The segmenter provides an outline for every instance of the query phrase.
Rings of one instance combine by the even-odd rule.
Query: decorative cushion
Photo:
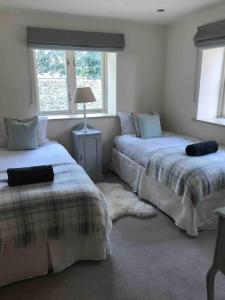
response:
[[[38,145],[41,146],[47,143],[48,141],[47,136],[46,138],[47,132],[48,117],[46,116],[33,116],[33,117],[25,119],[20,119],[22,120],[17,119],[5,118],[4,121],[5,121],[3,125],[2,123],[3,133],[4,131],[6,135],[2,143],[4,142],[4,145],[2,146],[6,146],[8,141],[8,133],[6,121],[7,123],[10,119],[10,122],[15,121],[13,122],[24,123],[28,123],[38,121],[38,129],[37,133],[38,141]],[[0,147],[1,145],[1,120],[0,122]]]
[[[137,117],[138,113],[132,112],[131,114],[135,127],[136,135],[137,137],[141,137],[139,126],[138,122],[138,118]]]
[[[136,133],[136,132],[132,116],[131,117],[131,113],[119,112],[117,114],[120,120],[121,130],[121,135],[125,135],[126,134],[131,135],[135,135]]]
[[[27,123],[36,122],[38,121],[38,117],[36,116],[35,116],[28,118],[24,119],[20,119],[8,118],[4,118],[5,125],[7,134],[9,136],[8,128],[8,124],[15,123]]]
[[[160,119],[159,115],[147,114],[137,114],[137,118],[140,132],[141,138],[147,139],[148,138],[158,137],[162,135],[161,128]]]
[[[26,123],[18,122],[14,121],[16,120],[11,120],[7,119],[9,120],[5,120],[8,133],[8,149],[17,151],[18,150],[33,150],[38,148],[38,122],[36,121]]]
[[[131,114],[135,127],[136,135],[137,137],[141,137],[141,135],[139,125],[137,116],[140,114],[145,115],[157,115],[160,113],[157,111],[152,111],[154,112],[146,113],[138,113],[132,112]]]

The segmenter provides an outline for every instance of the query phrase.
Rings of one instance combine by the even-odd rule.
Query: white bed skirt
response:
[[[131,186],[134,192],[137,192],[139,197],[149,201],[160,209],[174,219],[176,225],[180,228],[186,231],[189,236],[197,236],[199,230],[215,230],[217,226],[217,217],[214,212],[215,209],[219,207],[225,206],[225,191],[213,194],[205,198],[201,206],[194,207],[190,199],[186,195],[182,198],[177,196],[171,189],[164,185],[153,180],[148,176],[146,176],[145,168],[139,165],[128,157],[114,148],[112,152],[112,161],[111,165],[113,170],[120,178]]]
[[[104,241],[98,240],[94,237],[90,236],[74,236],[74,234],[66,234],[68,235],[59,240],[51,240],[47,243],[43,243],[38,245],[32,245],[25,248],[21,248],[3,255],[0,259],[0,286],[15,282],[21,280],[35,277],[47,274],[51,269],[55,273],[56,273],[61,271],[78,261],[85,260],[105,260],[109,246]]]
[[[112,159],[110,163],[110,168],[124,181],[129,185],[130,185],[133,191],[133,192],[137,193],[138,191],[139,181],[142,167],[122,153],[117,150],[117,149],[113,148],[112,153]]]

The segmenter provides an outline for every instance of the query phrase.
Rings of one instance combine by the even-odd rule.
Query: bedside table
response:
[[[91,129],[85,132],[81,130],[72,130],[72,140],[73,154],[75,159],[85,170],[88,174],[94,181],[101,180],[103,176],[102,175],[102,151],[101,136],[102,132],[98,129]]]
[[[209,300],[213,300],[214,298],[214,282],[215,276],[218,271],[221,271],[225,276],[225,207],[217,209],[216,209],[215,213],[219,216],[219,219],[217,232],[217,236],[215,249],[213,262],[207,274],[206,280],[207,290],[207,299]]]

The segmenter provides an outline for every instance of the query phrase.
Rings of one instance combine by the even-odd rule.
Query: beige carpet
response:
[[[141,218],[147,218],[152,217],[156,215],[156,211],[152,205],[145,203],[138,198],[135,194],[130,191],[126,190],[122,184],[116,183],[106,183],[98,183],[97,185],[104,195],[106,201],[108,205],[110,213],[112,220],[115,220],[123,216],[133,216]]]

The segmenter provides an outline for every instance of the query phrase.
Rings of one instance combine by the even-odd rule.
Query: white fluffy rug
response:
[[[113,221],[123,216],[129,215],[138,217],[143,218],[151,217],[156,215],[156,211],[151,204],[147,204],[140,200],[135,194],[131,192],[126,190],[121,184],[115,183],[98,183],[97,185],[104,195],[109,208],[110,214]]]

